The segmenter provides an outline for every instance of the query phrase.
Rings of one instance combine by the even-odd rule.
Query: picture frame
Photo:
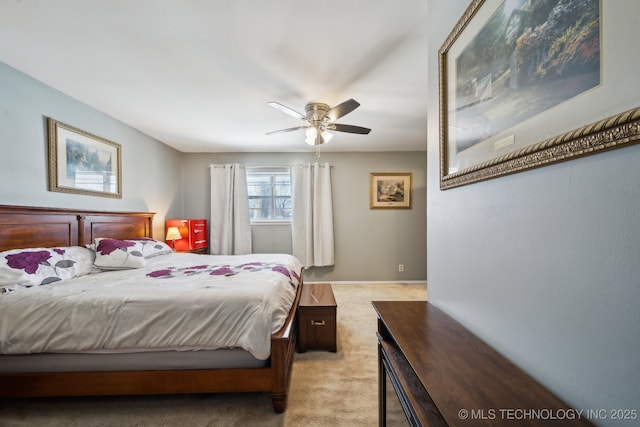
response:
[[[543,26],[532,26],[537,33],[525,37],[517,31],[514,23],[515,8],[506,19],[507,6],[550,7],[545,13],[551,13],[554,2],[536,2],[489,0],[473,0],[439,50],[440,188],[445,190],[636,143],[639,139],[640,107],[610,116],[612,106],[601,105],[598,114],[586,109],[602,86],[600,29],[601,0],[590,2],[590,8],[558,8],[572,13],[585,15],[567,17],[581,34],[579,51],[588,56],[584,70],[567,72],[561,79],[542,78],[547,71],[550,49],[539,49],[534,52],[543,54],[528,62],[526,73],[522,67],[523,48],[517,44],[540,36],[550,25],[546,20]],[[515,45],[495,47],[498,32],[505,40],[512,31]],[[580,121],[580,111],[595,115],[596,121],[583,125],[591,120]],[[502,62],[491,51],[504,51]],[[529,16],[545,16],[534,10]],[[504,26],[501,32],[496,30],[498,23]]]
[[[411,187],[412,173],[370,173],[370,209],[411,209]]]
[[[122,198],[121,146],[116,143],[48,117],[49,174],[49,191],[114,198]]]

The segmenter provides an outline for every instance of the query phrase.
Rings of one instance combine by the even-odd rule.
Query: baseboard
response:
[[[332,285],[351,285],[374,284],[378,284],[382,285],[387,284],[398,284],[417,285],[421,285],[428,286],[426,281],[417,280],[415,281],[320,281],[304,282],[312,284],[323,283],[328,283]]]

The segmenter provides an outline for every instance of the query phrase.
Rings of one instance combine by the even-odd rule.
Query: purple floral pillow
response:
[[[146,263],[143,251],[143,245],[142,241],[126,240],[120,240],[105,238],[95,238],[95,265],[101,269],[110,270],[139,268],[144,267]]]
[[[146,259],[161,255],[169,254],[173,252],[171,248],[164,242],[155,240],[150,238],[139,238],[133,239],[126,240],[132,242],[140,243],[142,249],[142,253],[145,259]]]
[[[94,272],[94,253],[87,248],[72,246],[74,247],[40,248],[18,249],[0,252],[0,288],[8,290],[26,287],[45,285],[50,283],[82,276]]]

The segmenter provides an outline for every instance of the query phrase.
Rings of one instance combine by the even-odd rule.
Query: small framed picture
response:
[[[370,208],[373,209],[411,209],[411,173],[370,173]]]
[[[48,122],[49,132],[49,190],[61,192],[115,198],[122,198],[121,165],[121,145],[49,118]]]

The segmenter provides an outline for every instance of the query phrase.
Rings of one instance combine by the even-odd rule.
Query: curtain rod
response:
[[[307,164],[297,164],[291,166],[306,167],[310,165],[310,163],[309,163]],[[327,165],[323,163],[318,163],[318,166],[320,167],[324,167]],[[335,167],[333,165],[329,164],[329,167],[331,168]]]
[[[292,166],[305,167],[310,165],[308,164],[298,164],[300,163],[286,166],[245,166],[249,169],[280,169],[287,168]],[[317,164],[321,167],[325,167],[327,165],[325,164],[319,164],[321,163]],[[329,164],[329,167],[333,167],[333,165]]]
[[[291,166],[306,167],[310,165],[311,164],[296,164],[292,165],[274,166],[252,166],[242,165],[241,163],[240,167],[242,168],[253,169],[281,169],[288,168]],[[216,168],[222,168],[226,167],[225,165],[221,164],[210,164],[209,167]],[[319,167],[324,167],[327,165],[319,163]],[[330,164],[329,163],[329,167],[333,168],[334,166]]]

